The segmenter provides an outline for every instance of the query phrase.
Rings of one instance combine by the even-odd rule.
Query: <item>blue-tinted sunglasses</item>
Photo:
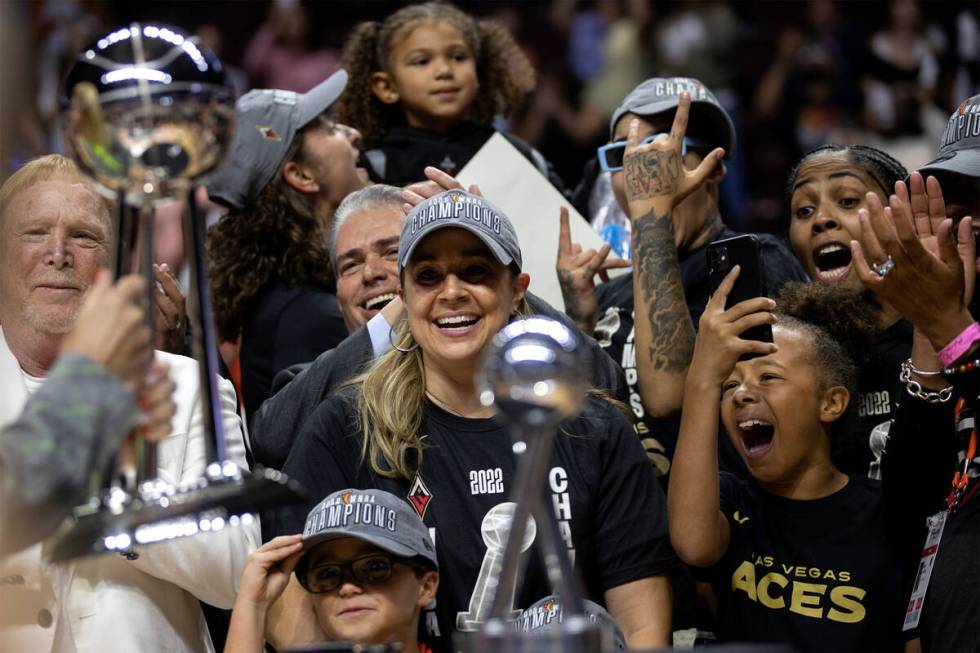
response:
[[[627,142],[623,140],[606,144],[597,149],[597,155],[600,168],[603,172],[615,172],[623,169],[623,159]],[[684,137],[682,144],[682,156],[685,156],[689,148],[702,149],[706,149],[711,147],[708,143],[692,137]],[[654,134],[644,139],[640,144],[647,144],[654,141],[660,134]]]

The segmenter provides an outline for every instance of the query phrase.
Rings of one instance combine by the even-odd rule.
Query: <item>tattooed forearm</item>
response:
[[[626,189],[630,200],[633,201],[649,199],[657,196],[673,194],[679,182],[681,171],[680,158],[677,152],[672,150],[647,150],[628,153],[624,160],[624,169]]]
[[[652,211],[633,221],[633,244],[636,288],[635,292],[642,293],[651,330],[649,355],[655,369],[670,372],[683,372],[689,365],[693,351],[695,334],[686,302],[675,242],[673,224],[670,213],[659,217]]]

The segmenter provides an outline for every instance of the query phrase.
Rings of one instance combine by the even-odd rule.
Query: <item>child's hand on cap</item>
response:
[[[275,602],[284,591],[295,566],[303,552],[302,535],[278,536],[266,543],[250,555],[243,572],[236,604],[248,603],[264,608]]]

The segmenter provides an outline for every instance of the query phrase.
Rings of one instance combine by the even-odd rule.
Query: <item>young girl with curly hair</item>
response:
[[[818,284],[786,284],[777,302],[761,296],[724,308],[737,273],[733,269],[713,295],[702,316],[686,385],[680,433],[669,482],[668,504],[670,536],[678,556],[712,585],[717,613],[716,633],[721,641],[784,643],[799,651],[903,651],[902,621],[919,546],[919,519],[910,518],[903,506],[890,501],[878,480],[842,472],[831,459],[832,441],[840,435],[842,418],[853,409],[858,373],[851,348],[866,346],[858,336],[874,323],[873,310],[857,296],[839,298]],[[719,411],[723,425],[750,472],[747,480],[716,472]],[[773,343],[742,339],[739,335],[750,327],[772,324]]]
[[[455,175],[496,131],[492,124],[496,114],[507,116],[518,108],[536,84],[532,66],[510,34],[494,21],[478,20],[447,3],[429,2],[405,7],[388,16],[383,22],[364,22],[355,29],[344,48],[341,66],[350,73],[350,83],[337,105],[337,119],[360,130],[372,179],[397,186],[424,180],[424,168],[431,165]],[[561,184],[542,155],[515,136],[503,135],[545,174],[552,174],[552,183]]]

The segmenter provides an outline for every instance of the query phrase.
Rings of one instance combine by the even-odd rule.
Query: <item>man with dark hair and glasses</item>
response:
[[[243,573],[225,648],[226,653],[262,653],[266,632],[274,633],[271,639],[287,636],[292,645],[329,641],[368,645],[399,643],[402,651],[429,652],[417,637],[421,609],[434,600],[439,581],[437,557],[430,534],[410,504],[385,491],[347,489],[330,494],[308,514],[303,534],[276,537],[251,555]],[[287,614],[270,609],[286,588],[293,572],[305,592],[304,609]]]

